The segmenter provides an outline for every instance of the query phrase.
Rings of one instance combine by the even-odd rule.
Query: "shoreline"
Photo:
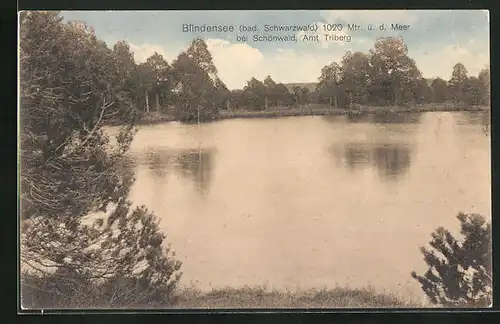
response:
[[[117,300],[114,306],[120,308],[124,302],[128,308],[165,309],[250,309],[309,308],[326,309],[363,308],[440,308],[440,305],[431,304],[424,295],[404,294],[374,287],[370,285],[353,288],[342,286],[310,288],[286,288],[282,289],[267,287],[268,284],[236,287],[227,286],[223,287],[212,287],[208,289],[200,289],[193,284],[187,285],[180,283],[175,287],[160,287],[153,299],[145,300]],[[27,296],[32,296],[23,301],[27,308],[66,308],[74,306],[58,294],[52,295],[47,295],[45,289],[48,284],[64,283],[67,278],[51,276],[44,278],[23,271],[21,288]],[[90,287],[88,283],[84,283],[88,289],[84,290],[82,295],[78,294],[74,296],[74,301],[80,308],[83,301],[91,308],[104,306],[109,308],[110,304],[107,295],[102,293],[99,285]],[[130,287],[122,286],[123,290]]]
[[[234,119],[269,118],[294,117],[307,116],[340,116],[347,115],[356,116],[374,114],[383,114],[387,113],[392,114],[422,113],[433,112],[483,112],[491,110],[489,106],[480,106],[466,107],[446,105],[422,105],[424,106],[410,107],[363,107],[354,109],[316,108],[291,108],[272,109],[261,111],[245,111],[241,110],[233,111],[222,110],[217,117],[202,121],[202,123],[213,122],[221,120]],[[152,125],[173,122],[180,122],[174,116],[168,115],[164,115],[157,113],[149,113],[137,122],[137,125]]]
[[[207,292],[194,288],[180,287],[175,294],[174,300],[169,309],[182,309],[239,308],[324,308],[410,308],[437,307],[432,305],[427,305],[422,301],[387,292],[380,292],[371,287],[355,289],[343,287],[316,289],[282,290],[270,289],[261,286],[253,287],[246,286],[241,288],[214,288]]]

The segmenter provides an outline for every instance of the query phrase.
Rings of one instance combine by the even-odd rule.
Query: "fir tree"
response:
[[[421,251],[429,268],[421,277],[414,272],[410,273],[421,285],[423,290],[432,303],[448,307],[486,307],[491,304],[492,297],[491,262],[492,258],[491,237],[491,225],[487,223],[484,217],[478,214],[471,214],[459,213],[457,217],[460,221],[461,229],[460,233],[464,236],[462,241],[457,240],[448,230],[441,228],[432,233],[432,238],[430,242],[431,250],[422,247]]]

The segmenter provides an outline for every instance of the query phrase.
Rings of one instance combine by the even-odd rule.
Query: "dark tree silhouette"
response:
[[[134,176],[127,166],[126,155],[135,132],[131,90],[127,82],[129,70],[122,68],[126,59],[121,60],[86,25],[74,23],[64,24],[57,12],[23,12],[20,17],[20,159],[21,179],[20,184],[21,244],[21,292],[23,307],[61,308],[88,307],[130,307],[139,305],[164,304],[168,301],[180,277],[180,262],[175,259],[162,231],[157,217],[143,206],[134,207],[128,197]],[[105,123],[120,118],[126,122],[114,137],[116,144],[110,144],[112,138],[104,130]]]
[[[429,268],[422,277],[413,271],[410,275],[421,284],[423,290],[432,303],[448,307],[487,307],[492,300],[491,262],[492,258],[491,237],[491,225],[487,223],[484,217],[478,214],[471,214],[459,213],[457,217],[461,224],[461,233],[464,237],[460,243],[448,230],[441,227],[432,233],[432,238],[430,245],[433,249],[429,250],[424,247],[420,249]]]

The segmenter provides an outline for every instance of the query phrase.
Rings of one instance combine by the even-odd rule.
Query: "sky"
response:
[[[257,11],[65,11],[61,13],[65,21],[74,20],[82,21],[93,27],[97,36],[106,42],[110,48],[118,41],[125,39],[130,45],[137,63],[143,62],[156,51],[170,63],[197,37],[205,39],[221,79],[231,89],[241,88],[253,77],[262,80],[269,75],[277,82],[288,83],[316,82],[324,66],[333,62],[339,62],[347,51],[360,51],[367,53],[372,48],[377,38],[391,36],[402,37],[409,49],[409,56],[413,58],[425,78],[440,77],[450,79],[453,65],[463,63],[471,76],[477,76],[480,70],[489,65],[489,12],[485,10],[311,10],[304,11],[294,10],[271,11],[261,10]],[[234,31],[208,32],[194,32],[183,30],[183,25],[234,27]],[[269,31],[265,26],[312,25],[314,30]],[[255,36],[295,36],[298,41],[254,41]],[[391,30],[393,24],[410,26],[405,30]],[[240,31],[241,25],[256,28],[257,31]],[[348,25],[359,25],[359,31],[348,30]],[[386,30],[380,30],[381,23],[385,26]],[[332,36],[326,41],[326,34]]]

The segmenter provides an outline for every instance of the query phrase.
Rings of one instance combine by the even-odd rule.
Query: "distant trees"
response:
[[[321,102],[328,102],[329,105],[337,108],[340,94],[343,93],[343,88],[340,87],[342,81],[344,77],[343,74],[343,70],[339,64],[334,62],[322,68],[318,84],[316,90],[318,93],[318,97]]]
[[[487,222],[482,215],[459,213],[457,217],[460,222],[461,229],[460,233],[464,236],[462,240],[457,239],[447,230],[441,227],[432,233],[432,238],[430,242],[431,250],[422,247],[421,251],[429,268],[423,275],[417,275],[415,271],[410,274],[420,283],[423,290],[432,303],[448,307],[488,307],[492,301],[492,259],[491,224]]]
[[[220,109],[266,110],[275,107],[295,107],[310,104],[325,104],[331,107],[348,108],[365,105],[378,106],[414,106],[418,104],[452,102],[455,106],[489,105],[490,79],[489,69],[484,69],[477,77],[469,76],[464,64],[457,63],[452,70],[452,77],[447,81],[440,78],[432,79],[424,79],[414,60],[408,56],[408,49],[402,38],[386,37],[378,39],[369,53],[355,52],[347,52],[340,62],[332,62],[322,68],[317,84],[312,90],[305,86],[284,85],[276,82],[269,75],[262,81],[252,77],[242,89],[229,91],[225,85],[216,75],[217,71],[204,41],[200,39],[194,40],[183,59],[180,55],[172,64],[172,68],[165,65],[166,80],[159,92],[157,87],[152,86],[160,77],[154,70],[142,64],[135,70],[140,77],[136,92],[157,94],[156,105],[151,103],[152,99],[144,98],[138,106],[147,111],[151,107],[175,106],[181,120],[196,119],[199,109],[202,119],[213,113],[217,115]],[[179,81],[184,72],[184,96],[179,95],[181,87]],[[189,92],[198,93],[198,104],[195,99]],[[189,105],[186,101],[186,96],[191,96]],[[189,83],[192,90],[186,90]],[[159,60],[157,53],[154,59]]]
[[[339,108],[347,108],[365,105],[378,106],[413,106],[417,104],[453,102],[454,105],[488,105],[490,100],[490,73],[488,68],[481,71],[478,76],[469,76],[464,64],[458,63],[454,66],[450,80],[436,79],[432,80],[423,78],[415,62],[408,54],[408,49],[402,38],[386,37],[376,40],[372,49],[368,53],[356,52],[347,52],[340,62],[331,62],[322,68],[314,89],[301,84],[298,89],[293,85],[278,83],[268,75],[263,81],[252,77],[242,89],[230,91],[219,77],[211,54],[204,40],[199,38],[193,40],[185,52],[180,53],[170,64],[161,54],[155,52],[142,63],[136,63],[129,45],[124,41],[118,41],[110,51],[102,41],[100,47],[111,54],[116,65],[115,72],[135,109],[140,114],[151,112],[167,114],[181,121],[195,121],[216,118],[220,110],[231,109],[265,110],[274,107],[295,107],[310,104],[321,104]]]
[[[286,86],[280,83],[277,84],[270,76],[267,76],[263,82],[258,80],[255,78],[250,79],[242,90],[234,90],[231,92],[230,99],[233,108],[256,110],[264,110],[271,107],[290,106],[294,101],[294,97],[286,87]]]
[[[124,41],[117,42],[113,47],[112,54],[118,64],[119,73],[129,92],[135,108],[140,112],[150,112],[155,111],[161,113],[174,114],[177,119],[185,121],[203,120],[209,118],[215,117],[220,109],[226,108],[228,103],[232,99],[230,92],[224,83],[218,76],[212,57],[204,40],[198,38],[193,40],[187,50],[179,54],[170,65],[161,54],[155,52],[142,63],[138,64],[134,61],[133,54],[128,43]]]
[[[414,106],[418,104],[451,102],[455,105],[469,106],[476,105],[488,105],[490,100],[490,73],[488,68],[481,71],[477,77],[467,75],[467,70],[463,64],[458,63],[454,66],[451,79],[447,81],[440,78],[430,79],[423,78],[414,60],[408,56],[408,49],[401,38],[386,37],[378,39],[368,54],[360,52],[347,52],[339,63],[332,62],[322,68],[317,83],[312,91],[304,86],[286,86],[275,82],[269,75],[262,82],[253,77],[242,90],[234,90],[229,97],[232,108],[255,110],[260,110],[276,106],[281,107],[292,107],[310,104],[325,104],[331,107],[344,108],[350,108],[364,105],[379,106]]]
[[[491,91],[490,80],[490,72],[489,68],[484,68],[486,69],[481,70],[478,76],[479,81],[480,79],[482,92],[481,104],[486,105],[490,104],[490,95]]]
[[[266,86],[260,81],[255,78],[252,78],[243,89],[243,95],[248,106],[249,110],[261,110],[265,108],[266,92]]]
[[[172,81],[170,78],[170,67],[168,63],[161,54],[156,52],[150,57],[146,59],[145,66],[146,70],[151,78],[146,83],[146,87],[148,95],[154,98],[154,105],[156,111],[161,111],[163,106],[165,108],[166,100],[170,98],[169,93],[171,86]],[[148,99],[148,104],[150,104],[150,100]]]
[[[339,108],[348,108],[362,105],[381,106],[414,106],[418,104],[452,102],[455,106],[488,105],[490,100],[490,75],[488,67],[481,71],[477,77],[467,75],[467,70],[463,64],[457,62],[452,71],[452,77],[447,81],[440,78],[432,79],[424,79],[414,60],[408,56],[408,49],[402,38],[386,37],[378,39],[368,54],[360,52],[347,52],[339,63],[332,62],[322,68],[317,84],[313,92],[303,86],[295,86],[288,88],[284,85],[278,84],[269,76],[262,82],[254,78],[249,81],[242,91],[232,91],[231,100],[233,107],[255,110],[259,110],[275,106],[288,107],[317,103]]]
[[[430,100],[431,102],[442,103],[447,100],[449,96],[448,93],[448,86],[446,81],[440,78],[437,78],[432,81],[431,85],[431,89],[432,93]]]
[[[370,77],[372,73],[371,70],[370,61],[368,56],[360,52],[350,53],[352,52],[347,52],[341,61],[343,73],[343,78],[342,82],[348,95],[348,104],[366,104],[368,100],[368,91],[372,81]]]
[[[414,100],[417,80],[421,78],[421,73],[417,68],[414,60],[408,57],[408,49],[401,38],[396,38],[388,37],[378,39],[375,43],[374,48],[370,50],[370,64],[372,68],[372,72],[371,76],[372,82],[372,86],[370,90],[371,99],[376,102],[382,103],[385,105],[395,105],[407,103]]]
[[[485,69],[476,77],[468,77],[466,68],[460,63],[456,64],[453,69],[451,78],[448,82],[439,78],[432,80],[423,78],[414,60],[408,56],[408,49],[401,38],[386,37],[378,39],[368,54],[347,52],[339,64],[333,62],[325,66],[321,72],[315,93],[310,97],[317,98],[317,103],[328,103],[333,106],[350,107],[354,104],[360,105],[389,106],[424,104],[433,102],[440,103],[450,100],[459,105],[489,105],[490,82],[489,69]]]
[[[172,114],[171,106],[175,111],[176,118],[185,121],[215,118],[221,109],[260,110],[270,109],[274,107],[297,107],[309,104],[321,104],[339,108],[351,108],[364,105],[379,106],[414,106],[418,104],[451,102],[456,106],[488,105],[490,100],[490,76],[488,67],[481,71],[477,77],[468,75],[467,70],[463,64],[457,63],[453,68],[450,80],[423,78],[414,60],[408,56],[408,49],[402,38],[386,37],[378,39],[369,53],[355,52],[347,52],[340,62],[332,62],[323,67],[314,90],[304,86],[285,85],[281,83],[276,83],[269,75],[262,81],[252,77],[243,88],[230,91],[219,77],[211,55],[203,39],[195,39],[186,51],[182,53],[169,65],[160,54],[155,53],[142,64],[136,65],[129,47],[125,42],[119,42],[114,46],[113,53],[120,62],[120,72],[124,78],[129,78],[128,84],[135,106],[141,111],[155,111]]]
[[[468,79],[467,73],[468,72],[463,64],[458,63],[453,67],[452,76],[449,82],[449,88],[451,97],[454,103],[462,103],[465,93],[465,85]]]
[[[178,118],[182,121],[192,121],[203,120],[215,117],[218,113],[219,105],[228,94],[226,87],[217,75],[217,71],[210,53],[205,42],[202,39],[198,38],[193,40],[187,50],[179,55],[176,60],[172,63],[173,93],[174,102],[178,105]]]

